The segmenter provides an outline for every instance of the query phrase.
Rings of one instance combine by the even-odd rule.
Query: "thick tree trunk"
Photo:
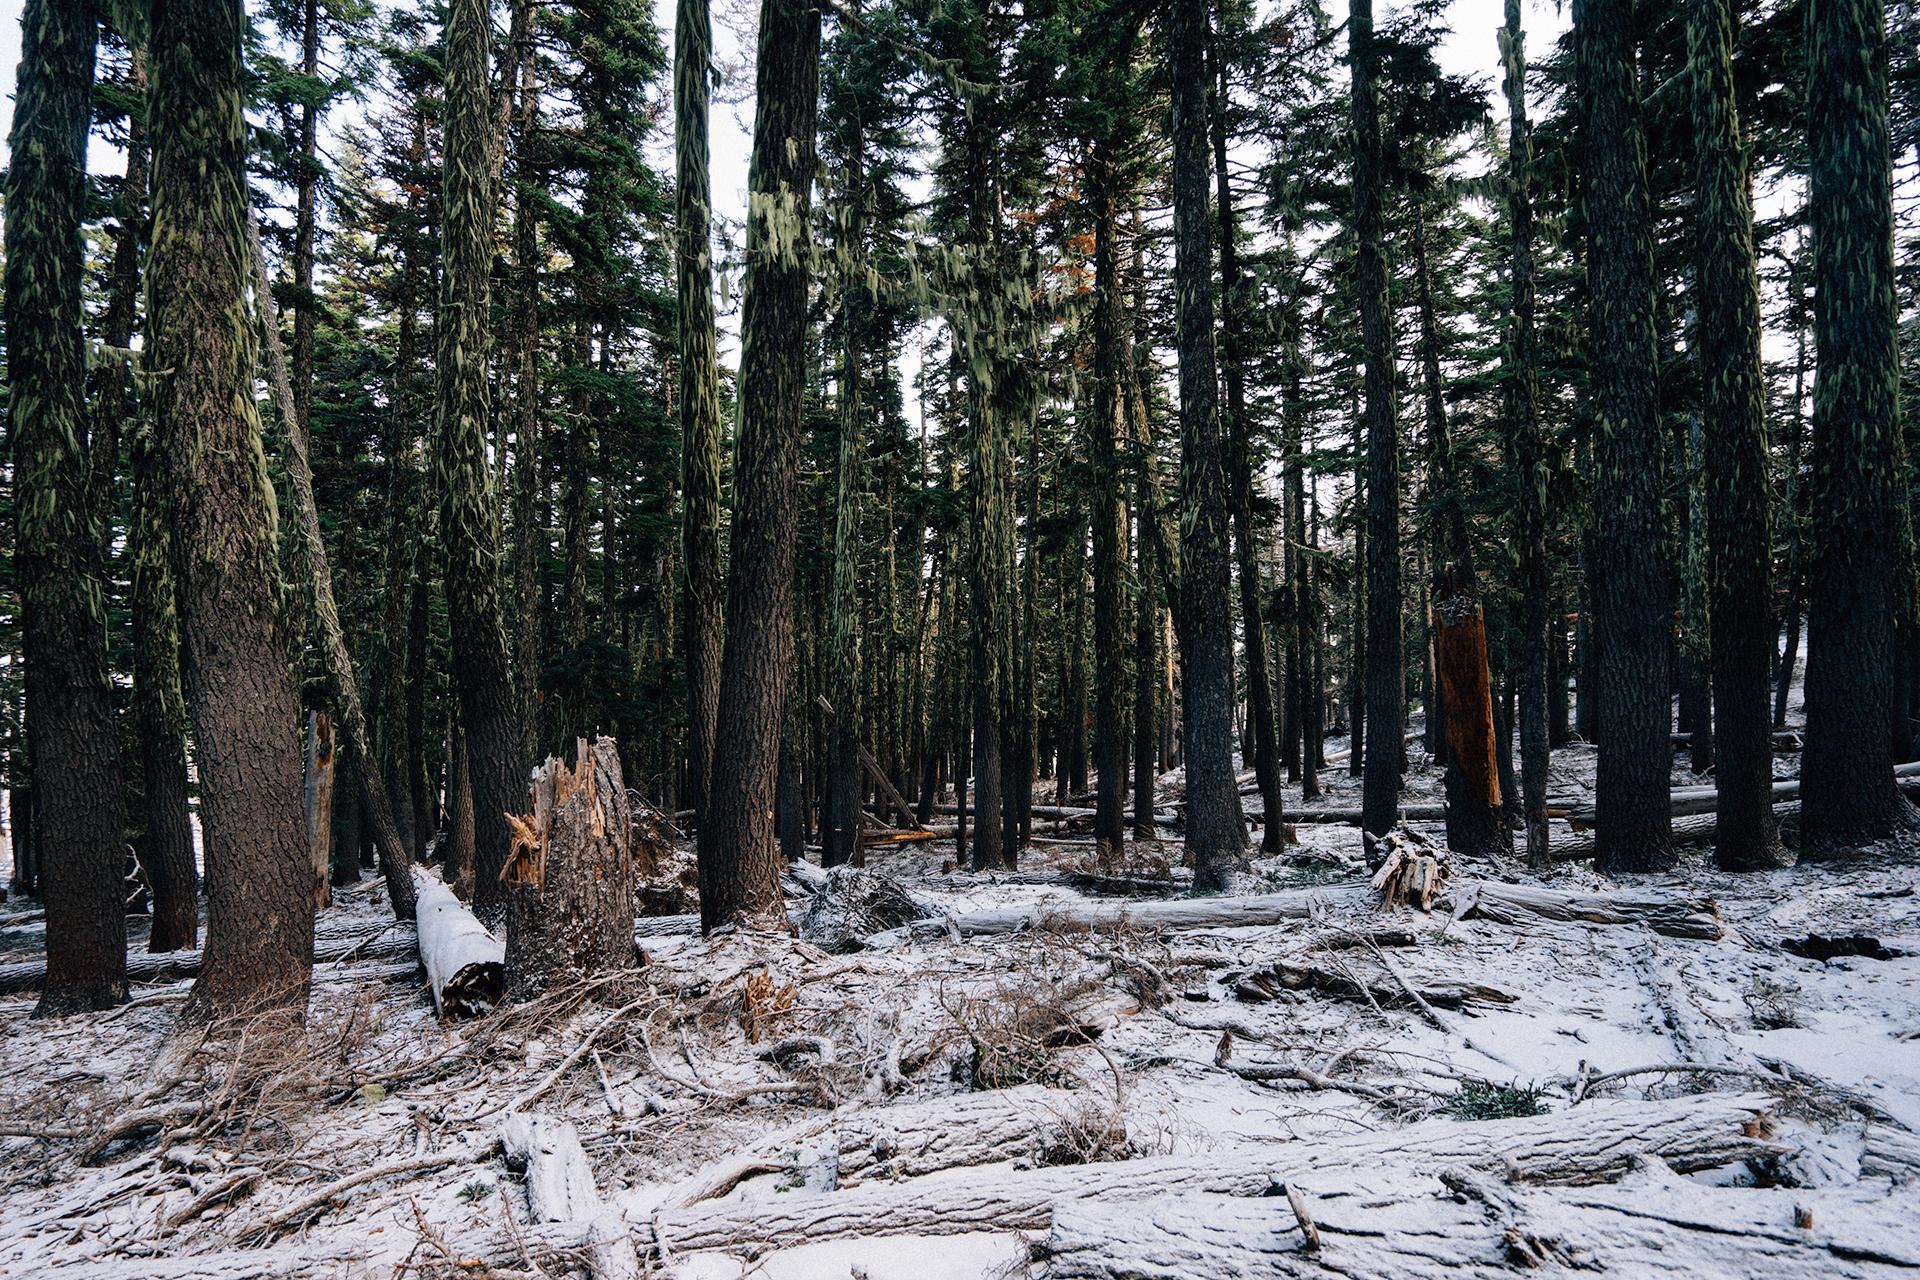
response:
[[[506,951],[507,997],[520,1001],[633,966],[634,879],[630,844],[632,815],[615,741],[602,736],[591,743],[580,739],[573,768],[553,757],[535,771],[530,791],[531,813],[515,821],[513,848],[507,870],[509,896]]]
[[[1715,843],[1717,864],[1724,870],[1764,869],[1784,862],[1771,809],[1772,749],[1768,688],[1772,653],[1770,524],[1759,294],[1752,235],[1752,209],[1732,80],[1733,17],[1729,0],[1695,0],[1689,7],[1688,35],[1697,161],[1697,321],[1707,477],[1712,676],[1718,804]]]
[[[1168,29],[1172,82],[1173,194],[1181,436],[1181,567],[1179,591],[1184,679],[1182,697],[1187,806],[1186,850],[1195,865],[1195,888],[1206,893],[1224,891],[1245,855],[1246,835],[1233,769],[1232,649],[1227,500],[1217,399],[1211,241],[1208,211],[1207,61],[1210,22],[1208,0],[1173,0]]]
[[[755,116],[740,382],[742,407],[727,608],[728,632],[722,666],[714,758],[729,764],[715,773],[697,838],[703,927],[738,924],[783,930],[787,928],[772,821],[780,727],[785,717],[792,643],[792,571],[796,524],[794,485],[805,372],[807,268],[819,63],[820,12],[799,0],[765,0],[759,32]]]
[[[309,711],[307,720],[304,785],[304,831],[314,879],[313,893],[316,908],[329,904],[334,840],[333,807],[336,751],[332,721],[323,713]]]
[[[109,1007],[126,999],[124,909],[120,890],[125,844],[121,773],[107,659],[103,547],[86,452],[81,294],[87,145],[97,26],[91,10],[53,0],[31,0],[22,16],[22,54],[5,192],[7,374],[12,420],[17,562],[24,621],[26,720],[34,780],[32,826],[47,914],[48,980],[35,1013],[54,1016]]]
[[[444,119],[440,315],[437,329],[436,462],[454,681],[467,745],[474,801],[476,909],[483,920],[498,919],[506,906],[500,877],[510,837],[506,817],[521,806],[526,778],[500,596],[498,519],[486,441],[490,421],[488,373],[490,272],[494,246],[494,184],[492,180],[488,64],[492,22],[483,0],[451,0],[445,26],[447,85]]]
[[[1596,865],[1608,872],[1648,871],[1672,865],[1670,827],[1665,802],[1671,757],[1669,695],[1669,606],[1661,550],[1662,443],[1656,418],[1652,237],[1630,0],[1575,0],[1574,19],[1584,117],[1582,142],[1587,272],[1591,302],[1592,408],[1595,418],[1592,557],[1599,695],[1597,797],[1607,816]]]
[[[1126,653],[1126,509],[1123,500],[1118,448],[1124,413],[1123,361],[1123,308],[1118,269],[1119,176],[1113,137],[1104,135],[1093,143],[1089,185],[1094,227],[1094,401],[1088,433],[1089,478],[1092,521],[1097,815],[1093,832],[1100,861],[1119,857],[1125,838],[1126,763],[1129,755]],[[1131,60],[1132,34],[1122,42],[1126,60]]]
[[[822,863],[829,866],[849,863],[858,855],[862,825],[861,774],[858,739],[863,703],[863,683],[859,581],[861,503],[866,471],[863,440],[863,364],[867,303],[862,282],[867,266],[862,241],[865,188],[862,136],[857,120],[852,124],[842,213],[836,220],[835,261],[841,276],[842,365],[839,386],[839,438],[828,609],[828,696],[836,710],[827,729],[826,768],[827,810],[823,820]]]
[[[1869,0],[1812,0],[1808,18],[1809,213],[1812,241],[1816,369],[1811,476],[1806,745],[1803,757],[1802,856],[1833,854],[1914,826],[1915,814],[1891,784],[1889,714],[1897,575],[1907,537],[1899,411],[1899,365],[1893,283],[1889,116],[1884,6]]]
[[[476,825],[474,813],[474,795],[471,778],[471,758],[465,732],[457,726],[449,734],[447,798],[447,831],[443,862],[447,882],[462,901],[472,903],[475,899],[476,859]]]
[[[274,1007],[303,1016],[312,965],[313,913],[311,870],[302,833],[302,786],[286,622],[279,598],[272,492],[264,461],[252,389],[256,366],[255,325],[245,299],[255,257],[249,250],[241,55],[244,18],[237,0],[162,0],[152,8],[150,125],[154,142],[153,248],[149,262],[147,368],[168,371],[154,380],[155,447],[166,497],[184,645],[183,668],[196,745],[209,906],[206,960],[182,1016],[191,1023]]]

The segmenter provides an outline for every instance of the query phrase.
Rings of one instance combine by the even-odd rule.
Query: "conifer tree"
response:
[[[1771,556],[1759,293],[1753,246],[1751,199],[1735,104],[1732,58],[1733,18],[1730,0],[1689,0],[1688,27],[1697,184],[1696,204],[1698,353],[1707,478],[1713,710],[1717,795],[1716,860],[1723,870],[1747,870],[1779,865],[1784,858],[1773,823],[1771,721],[1767,686],[1772,655]]]
[[[47,918],[47,976],[36,1014],[50,1016],[105,1008],[126,1000],[125,929],[120,880],[124,842],[120,767],[107,658],[103,552],[87,451],[81,318],[82,220],[86,194],[86,153],[97,38],[97,22],[87,7],[53,0],[30,0],[22,14],[22,44],[5,193],[7,375],[12,423],[17,555],[25,620],[27,727],[34,770],[33,819]]]
[[[1891,160],[1885,12],[1877,0],[1810,0],[1807,9],[1809,195],[1816,364],[1811,470],[1806,742],[1802,760],[1801,854],[1809,856],[1860,844],[1915,825],[1914,815],[1893,782],[1889,723],[1896,579],[1905,542],[1892,225]]]
[[[1656,870],[1672,863],[1669,783],[1671,718],[1668,697],[1669,610],[1666,573],[1660,559],[1662,443],[1656,415],[1653,250],[1631,0],[1575,0],[1574,17],[1583,116],[1580,140],[1588,285],[1591,303],[1589,357],[1592,373],[1595,639],[1599,654],[1597,867],[1612,872]]]
[[[303,831],[302,771],[275,540],[274,508],[253,394],[257,347],[246,295],[252,264],[248,233],[241,53],[244,18],[239,0],[157,0],[152,9],[149,124],[153,143],[153,239],[147,282],[149,329],[144,358],[153,390],[154,434],[184,637],[182,666],[193,727],[207,875],[208,927],[202,967],[182,1017],[203,1021],[274,1007],[301,1016],[311,977],[315,885]]]

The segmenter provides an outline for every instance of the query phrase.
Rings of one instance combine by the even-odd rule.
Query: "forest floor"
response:
[[[951,842],[871,855],[866,874],[799,872],[788,883],[803,937],[698,936],[684,916],[640,920],[642,968],[459,1024],[440,1022],[376,881],[339,891],[320,922],[320,964],[304,1039],[261,1026],[217,1042],[171,1035],[186,980],[137,984],[133,1004],[99,1015],[33,1022],[27,993],[0,1002],[0,1275],[139,1278],[656,1275],[692,1280],[957,1280],[976,1277],[1476,1276],[1577,1269],[1620,1275],[1867,1277],[1920,1273],[1920,857],[1909,847],[1752,876],[1723,875],[1695,848],[1673,873],[1617,884],[1576,863],[1547,875],[1457,857],[1432,913],[1378,906],[1354,827],[1302,823],[1286,858],[1255,861],[1238,899],[1195,899],[1182,885],[1176,841],[1131,848],[1127,866],[1092,872],[1084,844],[1038,845],[1013,876],[947,872]],[[36,919],[0,915],[0,960],[35,959]],[[1591,752],[1556,753],[1556,795],[1591,787]],[[508,1162],[501,1137],[529,1116],[546,1136]],[[1408,801],[1436,794],[1439,775],[1417,762]],[[1352,803],[1343,769],[1322,805]]]

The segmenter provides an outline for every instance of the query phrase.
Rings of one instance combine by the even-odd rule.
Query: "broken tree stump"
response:
[[[513,844],[500,878],[509,885],[506,948],[507,996],[525,1000],[556,985],[590,978],[634,965],[634,871],[631,854],[631,809],[614,740],[603,736],[591,743],[579,739],[573,767],[552,756],[535,771],[529,790],[530,814],[511,818]]]

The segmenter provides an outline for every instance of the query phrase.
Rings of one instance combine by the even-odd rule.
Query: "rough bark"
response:
[[[337,607],[328,555],[322,536],[310,460],[310,438],[297,396],[292,391],[257,226],[249,220],[248,231],[270,383],[287,434],[285,460],[288,469],[330,703],[337,709],[341,738],[353,784],[358,787],[362,809],[373,830],[392,907],[398,920],[410,919],[414,905],[409,849],[401,838],[371,746],[371,733]]]
[[[518,1001],[633,965],[634,877],[631,850],[632,811],[614,739],[601,737],[590,743],[580,739],[573,767],[553,757],[535,771],[530,789],[531,812],[513,821],[514,837],[505,879],[509,889],[506,956],[508,996]]]
[[[314,880],[313,894],[316,908],[325,907],[330,901],[331,869],[334,836],[333,815],[336,753],[332,720],[323,713],[309,711],[307,721],[303,798],[304,802],[304,832]]]
[[[809,232],[817,107],[820,13],[800,0],[764,0],[759,37],[742,332],[740,432],[727,608],[728,631],[722,665],[714,757],[729,765],[715,774],[697,838],[703,926],[709,929],[728,923],[785,929],[773,819],[777,758],[786,708],[792,641],[792,575],[796,522],[794,486],[805,371]]]
[[[1208,0],[1173,0],[1168,28],[1172,84],[1173,195],[1181,437],[1181,566],[1179,589],[1184,680],[1182,702],[1188,819],[1185,847],[1194,864],[1196,890],[1222,892],[1245,855],[1246,836],[1233,769],[1233,671],[1227,503],[1215,364],[1207,106],[1207,52],[1210,22]]]
[[[443,132],[441,279],[436,359],[435,457],[455,688],[467,743],[474,802],[476,907],[483,919],[497,919],[506,907],[500,877],[510,838],[506,817],[521,805],[525,776],[500,595],[498,518],[485,442],[489,428],[489,280],[494,244],[494,185],[491,172],[492,127],[489,106],[491,20],[484,0],[451,0],[445,23],[447,82]]]
[[[1811,470],[1806,745],[1801,768],[1805,789],[1801,819],[1802,855],[1835,853],[1916,825],[1912,811],[1891,784],[1890,717],[1896,580],[1906,539],[1899,416],[1899,367],[1893,282],[1888,83],[1884,8],[1871,0],[1816,0],[1808,6],[1809,215],[1812,241],[1816,363]]]
[[[86,152],[96,36],[96,18],[82,6],[34,0],[23,12],[21,71],[11,133],[5,200],[7,371],[12,423],[17,562],[24,619],[26,724],[33,770],[32,827],[48,921],[48,982],[35,1013],[49,1017],[109,1007],[126,999],[124,910],[120,892],[125,843],[120,769],[107,658],[102,542],[86,450],[81,301]]]
[[[1599,692],[1597,797],[1606,819],[1596,864],[1613,873],[1654,870],[1672,865],[1666,795],[1671,758],[1668,690],[1669,606],[1660,546],[1662,445],[1655,405],[1654,285],[1651,224],[1631,0],[1575,0],[1574,23],[1584,115],[1581,151],[1591,335],[1594,535],[1591,541]]]
[[[275,1006],[303,1014],[311,972],[313,927],[311,874],[302,833],[302,774],[275,538],[273,503],[252,390],[256,367],[255,326],[245,297],[254,262],[248,239],[241,49],[244,18],[237,0],[160,0],[152,10],[153,246],[149,260],[147,368],[153,373],[155,444],[167,508],[184,643],[182,664],[196,747],[208,897],[207,957],[182,1017],[195,1022]]]
[[[1118,267],[1119,177],[1115,139],[1109,135],[1094,140],[1088,178],[1094,226],[1093,365],[1093,411],[1089,417],[1088,444],[1092,550],[1096,776],[1097,784],[1094,836],[1101,859],[1118,857],[1125,841],[1125,798],[1129,752],[1126,645],[1126,509],[1123,499],[1118,443],[1123,421],[1123,316]],[[1130,37],[1122,43],[1130,60],[1133,41]]]

